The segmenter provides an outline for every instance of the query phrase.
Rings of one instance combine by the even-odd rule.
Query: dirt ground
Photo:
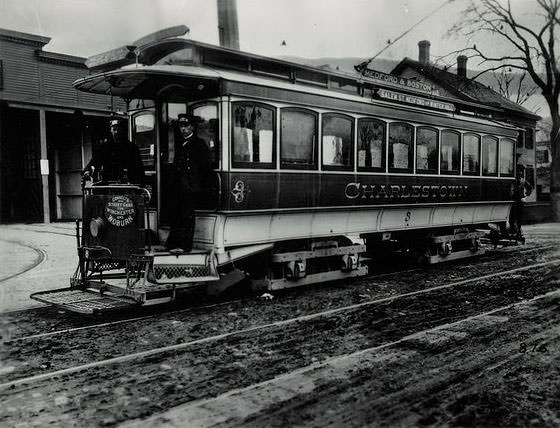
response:
[[[0,350],[0,426],[156,426],[280,426],[411,426],[551,427],[560,425],[560,266],[559,233],[536,236],[521,250],[492,253],[478,259],[315,287],[275,295],[273,300],[262,300],[258,296],[165,312],[131,321],[19,340],[26,336],[119,320],[140,314],[124,314],[112,318],[87,320],[61,313],[54,309],[37,309],[3,316],[0,321],[11,326],[11,335]],[[85,364],[90,365],[76,370],[71,368]],[[166,350],[150,352],[164,346]]]

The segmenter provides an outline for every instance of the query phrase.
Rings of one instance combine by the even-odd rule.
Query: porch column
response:
[[[43,216],[44,223],[50,223],[50,215],[49,192],[49,181],[48,160],[47,147],[46,124],[46,114],[44,109],[39,109],[40,133],[40,150],[41,154],[40,165],[40,169],[42,182]]]

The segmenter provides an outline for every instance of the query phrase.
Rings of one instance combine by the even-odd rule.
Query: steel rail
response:
[[[156,348],[124,355],[42,374],[14,380],[0,385],[0,389],[11,388],[21,385],[66,375],[93,368],[122,363],[141,358],[148,357],[168,352],[182,350],[192,346],[220,340],[242,334],[273,328],[281,327],[299,322],[312,320],[318,318],[365,307],[397,300],[402,298],[424,294],[435,291],[506,275],[560,263],[560,259],[555,259],[547,262],[539,263],[459,281],[425,289],[346,306],[283,320],[204,338],[188,342]],[[503,307],[489,311],[491,313],[513,306],[510,304]]]
[[[10,338],[11,342],[28,340],[59,335],[101,327],[105,327],[130,322],[146,320],[163,315],[167,315],[180,314],[192,310],[193,308],[180,309],[180,310],[165,312],[138,317],[124,319],[110,322],[95,324],[72,328],[68,328],[49,332],[41,333],[25,336]],[[414,268],[370,275],[366,276],[367,279],[377,279],[397,274],[410,273],[420,271],[424,268]],[[557,248],[559,245],[548,245],[550,246],[526,248],[516,251],[505,251],[495,250],[496,253],[502,253],[515,252],[515,253],[549,249],[550,248]],[[217,307],[242,301],[244,299],[237,299],[210,305],[196,307],[197,310]],[[358,279],[365,279],[363,278],[355,278]]]

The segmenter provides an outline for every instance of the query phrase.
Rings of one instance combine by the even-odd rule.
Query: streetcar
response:
[[[74,82],[76,90],[122,98],[126,104],[130,139],[139,146],[148,178],[145,188],[129,183],[104,183],[85,186],[82,224],[77,226],[79,264],[69,288],[32,294],[31,298],[77,312],[90,313],[138,305],[151,305],[173,301],[180,292],[197,290],[215,295],[243,281],[256,290],[270,291],[365,275],[378,254],[391,250],[407,251],[427,264],[482,254],[480,239],[488,229],[505,230],[512,204],[518,129],[511,125],[460,111],[451,99],[425,92],[421,87],[322,68],[317,68],[181,38],[181,26],[145,38],[136,46],[128,46],[88,58],[89,75]],[[167,251],[163,245],[169,232],[170,184],[176,122],[181,112],[199,117],[198,136],[207,143],[213,161],[213,177],[197,212],[193,251],[177,254]]]

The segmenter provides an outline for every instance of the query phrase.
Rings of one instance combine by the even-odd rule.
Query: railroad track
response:
[[[140,322],[162,317],[172,317],[190,313],[194,310],[201,312],[215,308],[243,303],[248,304],[254,304],[254,299],[236,299],[223,302],[171,310],[166,309],[145,315],[122,318],[107,322],[100,322],[94,318],[82,318],[78,319],[79,326],[74,327],[77,321],[77,317],[73,315],[63,315],[62,317],[51,308],[31,309],[23,312],[13,313],[11,319],[4,314],[4,325],[12,325],[12,330],[4,333],[3,342],[19,342],[34,339],[52,337],[91,329],[104,328],[125,323]],[[496,261],[495,254],[502,256],[512,253],[516,255],[536,252],[543,256],[543,252],[557,248],[557,244],[526,248],[518,248],[514,250],[507,248],[492,250],[491,254],[483,256],[483,259],[472,260],[468,263],[462,262],[460,266],[456,261],[452,270],[459,272],[464,270],[468,276],[483,275],[486,270],[493,270],[490,266]],[[429,270],[425,267],[418,267],[373,274],[365,278],[356,279],[352,281],[352,286],[385,280],[398,276],[403,277],[405,282],[409,282],[406,276],[414,275],[416,283],[421,279],[429,282],[434,273],[440,274],[447,269],[447,264],[434,266]],[[356,286],[358,296],[376,296],[375,285],[366,287],[367,291],[361,294]],[[307,290],[307,293],[316,294],[324,294],[329,289],[328,285]],[[57,325],[48,324],[51,315],[56,314],[52,322]],[[29,321],[25,321],[25,316],[29,316]],[[59,324],[63,326],[57,328]]]
[[[558,273],[559,258],[545,262],[439,285],[425,289],[266,323],[260,323],[256,314],[251,313],[245,324],[229,325],[232,330],[202,337],[198,339],[157,347],[149,347],[144,350],[74,365],[46,373],[29,375],[13,372],[13,379],[0,384],[0,397],[7,402],[5,409],[13,409],[20,405],[30,418],[33,412],[25,406],[38,406],[46,410],[41,413],[41,421],[57,420],[61,412],[85,423],[99,417],[93,409],[108,407],[116,422],[161,411],[187,401],[195,401],[222,394],[233,389],[259,383],[292,371],[297,367],[305,367],[325,358],[333,358],[398,341],[413,334],[510,306],[528,293],[530,297],[551,290],[534,279]],[[127,403],[100,401],[114,388],[126,392]],[[48,398],[76,390],[76,397],[60,400],[64,405],[48,409]],[[105,331],[105,339],[117,347],[123,339],[122,332]],[[5,410],[0,410],[0,421],[13,422]],[[132,397],[150,397],[149,401],[135,402]],[[87,402],[88,411],[75,400]],[[162,325],[153,324],[152,331],[157,331]],[[91,354],[97,345],[94,340],[93,349],[85,348]],[[126,415],[119,414],[123,407],[127,408]],[[202,320],[211,323],[217,319]]]
[[[415,291],[372,300],[356,304],[339,307],[314,313],[277,321],[220,334],[210,336],[188,342],[163,346],[138,352],[134,352],[120,356],[78,365],[38,375],[29,376],[6,382],[0,384],[0,389],[13,387],[19,385],[31,383],[86,370],[92,368],[124,363],[132,360],[150,357],[155,355],[188,348],[196,345],[219,341],[236,336],[254,332],[280,328],[302,322],[306,322],[372,306],[376,306],[415,296],[431,294],[435,292],[500,277],[509,276],[522,272],[526,272],[539,268],[550,266],[556,266],[560,265],[560,258],[546,262],[530,265],[485,275],[479,277],[466,279]],[[44,338],[57,334],[74,332],[78,333],[94,326],[89,326],[64,331],[47,333],[40,335],[29,336],[15,341]],[[103,326],[114,326],[133,320],[122,320],[107,324]],[[146,318],[138,318],[144,320]]]

